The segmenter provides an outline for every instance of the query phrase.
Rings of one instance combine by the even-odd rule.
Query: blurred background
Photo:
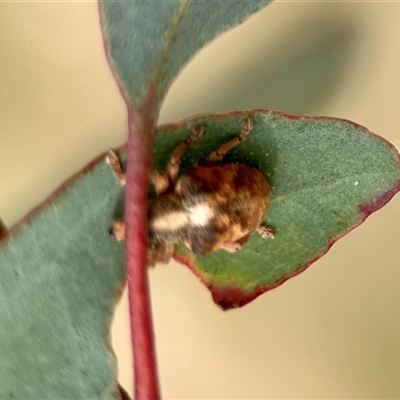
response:
[[[400,398],[400,264],[399,259],[400,225],[400,196],[396,196],[386,207],[370,217],[363,225],[335,244],[328,254],[299,276],[257,299],[243,309],[223,312],[212,303],[211,296],[186,267],[175,263],[150,270],[150,278],[160,377],[164,399],[232,398]],[[196,56],[173,84],[162,109],[160,123],[177,121],[195,114],[253,108],[279,109],[289,113],[335,116],[355,121],[400,146],[400,2],[329,2],[276,1],[236,29],[223,35]],[[126,110],[104,56],[96,2],[26,2],[0,1],[0,214],[7,225],[13,225],[71,175],[99,154],[124,142],[126,135]],[[117,309],[112,329],[113,341],[118,358],[120,381],[131,392],[132,379],[126,294]]]

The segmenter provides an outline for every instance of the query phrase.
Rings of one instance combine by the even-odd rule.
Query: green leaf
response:
[[[121,202],[121,188],[101,156],[69,182],[12,230],[8,239],[3,239],[0,251],[0,399],[121,399],[116,380],[115,362],[109,344],[109,327],[114,306],[125,281],[123,245],[115,241],[108,233],[114,211]]]
[[[103,30],[110,61],[124,87],[125,96],[137,109],[141,108],[147,99],[151,102],[155,99],[154,108],[158,109],[161,101],[171,83],[186,62],[200,49],[219,34],[240,23],[251,14],[268,4],[272,0],[230,1],[189,0],[157,1],[142,1],[138,0],[122,1],[116,1],[100,0]]]
[[[254,120],[254,128],[245,142],[228,153],[224,162],[237,162],[247,164],[260,170],[272,185],[272,197],[269,211],[265,223],[275,229],[276,239],[265,240],[255,233],[245,247],[233,254],[220,250],[205,256],[195,256],[183,246],[178,247],[176,258],[190,267],[200,279],[211,290],[215,302],[225,309],[242,306],[262,293],[275,287],[304,270],[325,253],[336,240],[364,221],[367,216],[381,207],[400,190],[400,155],[391,144],[360,126],[348,121],[332,118],[294,117],[274,111],[237,112],[225,115],[202,116],[179,124],[161,127],[155,143],[154,164],[155,169],[164,169],[175,146],[187,136],[193,127],[206,126],[206,136],[194,145],[184,156],[181,169],[183,173],[206,158],[208,154],[230,138],[238,134],[242,121],[250,114]]]

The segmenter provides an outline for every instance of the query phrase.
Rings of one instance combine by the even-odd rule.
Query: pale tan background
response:
[[[224,313],[214,306],[208,292],[185,267],[175,264],[150,270],[161,385],[165,398],[400,398],[400,264],[398,259],[400,242],[400,195],[388,205],[369,219],[364,225],[337,243],[326,256],[300,276],[258,299],[243,309]],[[282,2],[273,4],[238,28],[213,43],[194,59],[172,87],[162,110],[161,122],[169,122],[207,111],[215,112],[254,107],[280,108],[288,112],[330,115],[354,120],[400,145],[400,2]],[[126,111],[104,57],[95,2],[10,2],[0,1],[0,214],[8,225],[13,224],[67,178],[98,154],[123,142],[126,134]],[[130,351],[125,297],[118,309],[113,328],[113,337],[119,360],[121,382],[131,388]]]

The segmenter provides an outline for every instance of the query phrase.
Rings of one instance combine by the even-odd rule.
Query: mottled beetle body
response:
[[[267,212],[270,195],[270,186],[258,170],[238,163],[218,166],[201,166],[192,168],[187,174],[178,178],[173,192],[159,196],[150,202],[148,216],[150,245],[163,244],[170,241],[175,242],[183,242],[196,254],[206,254],[219,249],[234,251],[241,247],[253,232],[259,227]]]
[[[260,225],[267,214],[271,192],[270,186],[265,178],[258,170],[243,164],[225,164],[221,163],[225,154],[247,137],[253,126],[251,120],[247,119],[243,124],[240,135],[226,143],[213,153],[200,165],[192,168],[184,175],[178,175],[181,156],[190,145],[204,135],[204,128],[195,129],[190,136],[175,149],[165,172],[153,171],[151,178],[156,188],[157,196],[149,201],[148,212],[149,245],[148,264],[152,265],[158,262],[166,263],[172,258],[175,244],[182,242],[196,254],[203,255],[221,249],[232,252],[241,248],[256,230],[265,238],[272,238],[273,234],[270,228]],[[114,153],[110,153],[108,160],[121,181],[124,181],[124,174]],[[119,239],[124,238],[124,225],[122,221],[114,221],[115,236]]]

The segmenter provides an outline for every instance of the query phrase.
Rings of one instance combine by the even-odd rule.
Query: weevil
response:
[[[222,145],[219,149],[213,152],[200,164],[189,169],[186,174],[179,174],[182,156],[189,147],[205,135],[205,127],[195,128],[189,136],[175,148],[165,171],[152,171],[150,177],[157,195],[149,200],[147,217],[148,227],[148,265],[153,265],[157,262],[168,263],[173,255],[175,243],[183,243],[196,255],[205,255],[220,249],[230,252],[235,252],[244,246],[256,231],[265,239],[274,237],[273,229],[262,224],[267,214],[271,195],[271,189],[269,183],[260,171],[247,165],[235,163],[223,164],[223,158],[230,150],[245,140],[253,128],[253,121],[248,117],[242,124],[240,134]],[[120,164],[118,156],[114,151],[110,151],[107,160],[121,183],[125,185],[126,177]],[[111,231],[118,240],[124,240],[125,226],[123,221],[115,220]]]

